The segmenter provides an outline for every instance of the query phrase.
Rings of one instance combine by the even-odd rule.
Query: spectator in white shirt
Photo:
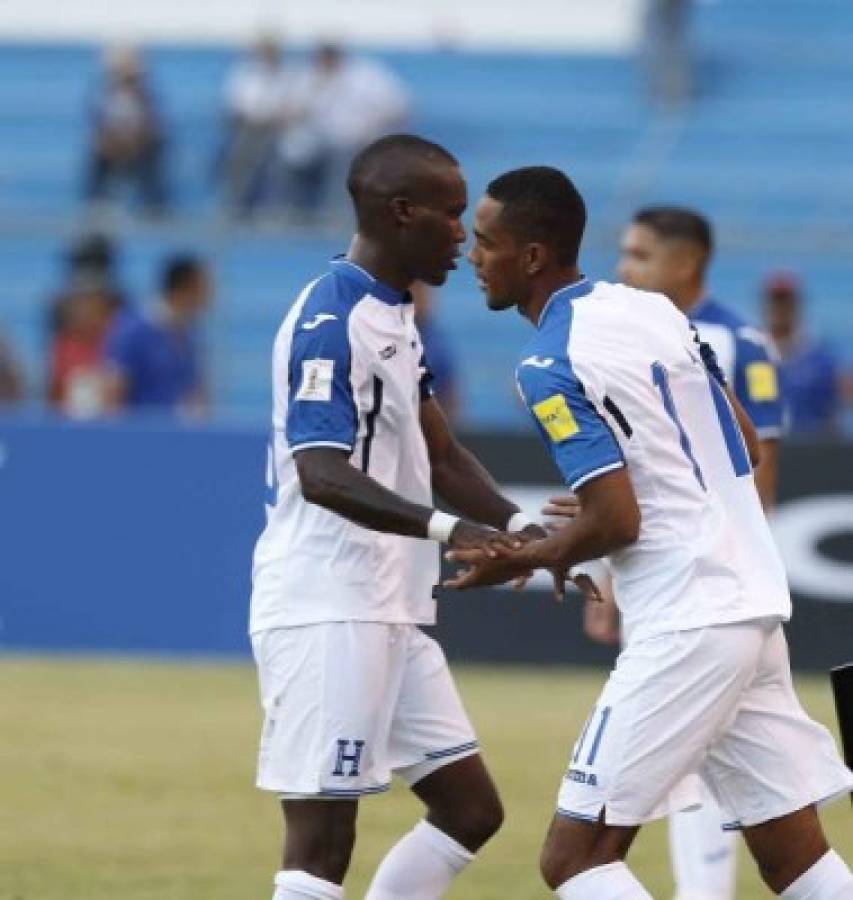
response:
[[[281,140],[281,152],[289,179],[291,201],[298,210],[306,213],[315,210],[324,202],[327,185],[331,182],[340,182],[343,197],[343,173],[354,155],[367,144],[383,135],[399,129],[405,121],[409,107],[408,93],[399,78],[384,65],[374,60],[347,56],[341,48],[327,44],[318,49],[311,64],[295,76],[289,103],[288,127]]]
[[[277,158],[276,147],[284,125],[293,72],[283,65],[280,43],[272,36],[262,36],[253,47],[250,57],[238,64],[227,78],[224,94],[228,132],[223,167],[227,203],[236,214],[246,214],[265,202],[274,201]]]

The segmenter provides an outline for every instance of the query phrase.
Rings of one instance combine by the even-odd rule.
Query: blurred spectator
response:
[[[804,332],[802,325],[802,292],[798,281],[790,275],[780,273],[769,277],[764,286],[764,316],[767,329],[780,355],[779,370],[791,420],[791,432],[796,433],[817,433],[832,430],[836,427],[841,399],[841,380],[836,360],[828,345]]]
[[[90,417],[101,413],[104,408],[105,375],[103,365],[103,350],[104,340],[114,309],[112,299],[99,282],[80,278],[64,298],[61,317],[57,323],[50,345],[48,361],[47,396],[49,404],[65,414],[77,417]]]
[[[689,23],[691,0],[646,0],[645,33],[645,62],[650,93],[653,100],[663,106],[676,108],[688,101],[693,90],[691,64],[687,34]]]
[[[71,303],[71,299],[81,286],[89,290],[96,286],[110,297],[110,302],[113,309],[120,307],[123,302],[122,294],[117,284],[115,272],[115,255],[114,246],[108,237],[99,233],[88,233],[75,240],[69,248],[65,259],[66,265],[65,282],[48,303],[48,332],[52,338],[63,328],[68,305]]]
[[[127,47],[116,47],[105,53],[103,80],[96,93],[91,111],[91,144],[85,188],[86,199],[96,201],[107,199],[116,183],[124,181],[136,186],[146,209],[151,213],[161,212],[167,203],[162,169],[164,136],[159,111],[145,74],[141,59],[134,49]]]
[[[223,165],[227,204],[237,215],[250,212],[276,190],[277,143],[282,130],[289,88],[294,74],[283,66],[280,45],[272,36],[265,36],[258,40],[249,58],[238,64],[229,76],[225,86],[225,103],[228,129]]]
[[[369,142],[400,127],[405,120],[409,105],[408,94],[399,79],[383,64],[369,59],[348,57],[340,47],[327,44],[317,49],[312,63],[296,74],[288,109],[287,128],[281,142],[281,151],[288,176],[289,198],[298,211],[313,212],[324,201],[329,182],[344,184],[343,175],[353,155]]]
[[[197,319],[209,303],[210,283],[206,265],[193,255],[179,255],[168,260],[164,266],[160,299],[148,315],[127,309],[118,315],[107,337],[105,352],[108,374],[106,399],[109,410],[132,409],[156,409],[202,413],[207,405],[195,330]]]
[[[17,402],[23,399],[23,380],[20,369],[10,346],[0,333],[0,407]]]
[[[459,411],[459,396],[457,387],[456,366],[451,346],[445,333],[434,317],[434,294],[431,288],[418,281],[411,290],[415,306],[415,319],[424,349],[427,364],[433,376],[432,387],[436,398],[448,419],[452,422],[457,419]]]

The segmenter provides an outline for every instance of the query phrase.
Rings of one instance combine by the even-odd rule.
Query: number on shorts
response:
[[[593,736],[586,760],[586,766],[593,766],[613,707],[606,706],[601,709],[598,725]],[[598,710],[595,706],[584,727],[572,758],[572,763],[576,764],[581,757],[585,742]]]

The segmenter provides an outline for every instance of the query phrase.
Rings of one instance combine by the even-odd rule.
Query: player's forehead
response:
[[[623,250],[643,251],[648,252],[660,251],[663,247],[663,242],[659,234],[647,225],[641,222],[631,222],[623,232],[621,243]]]
[[[436,209],[455,209],[464,210],[467,206],[467,186],[460,167],[448,161],[437,160],[428,162],[417,174],[416,181],[416,191],[420,196],[425,204]]]
[[[479,199],[474,212],[473,227],[475,232],[490,237],[499,237],[502,230],[501,223],[501,216],[504,205],[487,194]]]

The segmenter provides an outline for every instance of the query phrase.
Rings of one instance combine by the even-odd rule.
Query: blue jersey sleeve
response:
[[[574,490],[596,477],[625,465],[624,457],[617,441],[609,427],[585,394],[583,386],[567,360],[551,359],[540,361],[535,356],[531,365],[528,360],[520,365],[517,374],[519,389],[537,428],[565,482]]]
[[[348,320],[342,316],[321,313],[299,319],[294,329],[291,346],[288,371],[288,389],[289,399],[286,423],[286,437],[291,449],[297,449],[312,446],[329,446],[352,450],[356,439],[358,416],[351,383],[352,352],[348,331]]]
[[[137,352],[142,330],[142,324],[128,314],[120,313],[107,335],[103,350],[104,358],[110,365],[125,375],[135,368],[138,353]]]
[[[733,390],[755,427],[760,439],[771,439],[781,437],[785,428],[785,408],[776,365],[770,357],[763,336],[748,327],[740,327],[736,333],[734,379]]]

